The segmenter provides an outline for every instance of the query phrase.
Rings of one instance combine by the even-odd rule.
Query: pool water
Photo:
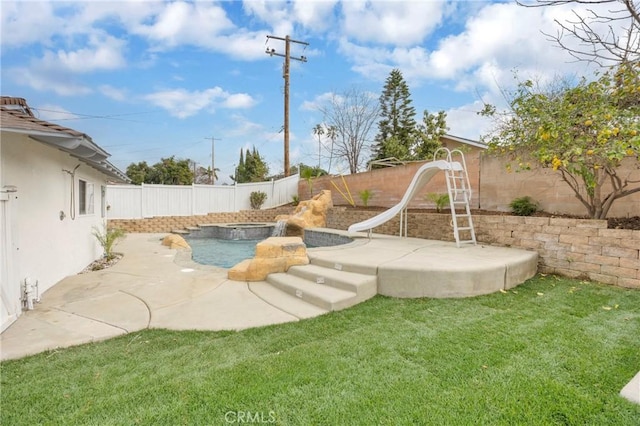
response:
[[[192,259],[197,263],[216,266],[224,268],[231,268],[243,260],[255,257],[255,245],[262,240],[228,240],[212,238],[194,238],[188,239],[188,243],[191,247],[192,251]]]

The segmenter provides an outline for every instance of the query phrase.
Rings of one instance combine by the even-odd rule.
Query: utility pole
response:
[[[215,137],[210,137],[212,138],[204,138],[207,139],[211,139],[211,144],[212,142],[211,149],[211,173],[210,180],[211,178],[211,183],[213,186],[215,182],[214,178],[215,172],[214,158],[215,142]],[[220,140],[222,139],[217,139]]]
[[[284,132],[284,173],[285,177],[290,176],[289,153],[289,78],[290,58],[302,62],[306,62],[307,60],[306,56],[292,57],[290,55],[290,43],[296,43],[306,46],[310,43],[291,39],[288,34],[285,38],[268,35],[266,40],[273,39],[285,41],[285,54],[276,53],[275,49],[267,47],[266,53],[272,56],[277,56],[285,58],[283,69],[283,77],[285,81],[284,88],[284,124],[283,128]]]

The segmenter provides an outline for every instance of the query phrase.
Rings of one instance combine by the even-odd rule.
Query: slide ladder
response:
[[[460,155],[460,160],[461,168],[449,168],[445,170],[447,188],[448,192],[452,219],[453,230],[456,244],[459,248],[461,244],[476,244],[476,236],[470,209],[470,203],[472,195],[466,164],[463,153],[458,149],[452,151],[446,148],[439,148],[434,154],[434,162],[440,151],[444,151],[446,155],[446,161],[452,164],[452,155]]]

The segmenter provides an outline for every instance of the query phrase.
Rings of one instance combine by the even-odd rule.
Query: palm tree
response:
[[[315,124],[317,125],[313,128],[313,134],[317,136],[318,140],[318,169],[322,168],[321,167],[321,136],[324,135],[325,131],[323,125],[319,124]]]

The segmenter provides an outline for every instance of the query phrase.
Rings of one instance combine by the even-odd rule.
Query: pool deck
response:
[[[190,252],[170,249],[160,243],[165,234],[130,234],[115,248],[125,256],[109,269],[66,277],[46,292],[33,310],[27,311],[0,335],[0,360],[13,359],[49,350],[102,340],[147,328],[163,328],[177,330],[237,330],[295,321],[320,315],[329,311],[274,288],[266,282],[236,282],[227,280],[227,269],[196,264],[190,260]],[[498,252],[509,249],[476,246],[457,249],[452,243],[406,238],[400,238],[374,234],[372,240],[361,236],[353,243],[342,246],[308,249],[313,262],[342,270],[378,274],[378,293],[393,294],[393,282],[407,282],[411,292],[422,292],[418,285],[427,275],[441,282],[444,270],[453,273],[462,270],[469,274],[469,265],[475,262],[486,263],[482,256],[496,257]],[[463,279],[461,284],[480,294],[496,291],[504,285],[500,275],[495,288],[473,288],[473,279]],[[431,263],[431,271],[426,273],[423,265]],[[400,297],[416,297],[416,295],[391,294]],[[456,294],[441,294],[434,297],[450,297]],[[512,252],[522,256],[522,250]]]

